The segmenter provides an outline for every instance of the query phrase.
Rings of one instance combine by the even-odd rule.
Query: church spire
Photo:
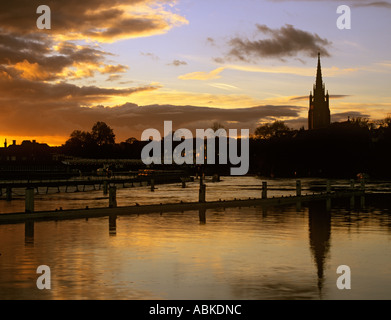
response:
[[[323,84],[322,75],[320,56],[320,51],[318,54],[318,64],[317,69],[316,82],[313,87],[313,95],[311,92],[309,97],[310,103],[308,122],[309,129],[315,129],[325,127],[327,127],[330,123],[329,95],[329,93],[325,94],[325,85]]]
[[[318,52],[318,61],[317,72],[316,83],[316,87],[319,91],[319,89],[323,89],[322,73],[321,68],[320,56],[320,52]]]

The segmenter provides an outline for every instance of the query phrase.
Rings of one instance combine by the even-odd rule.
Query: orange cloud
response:
[[[51,19],[52,29],[45,33],[58,41],[73,40],[90,40],[110,43],[122,39],[150,36],[164,33],[174,27],[183,25],[189,22],[183,17],[171,10],[175,4],[176,0],[115,0],[111,1],[95,0],[71,1],[73,2],[48,0],[44,3],[49,6],[52,12]],[[12,2],[0,1],[0,21],[2,21],[2,29],[11,32],[22,34],[31,34],[36,32],[36,8],[42,3],[37,0],[21,0]]]
[[[190,73],[183,75],[179,76],[178,79],[185,80],[200,80],[204,81],[207,80],[211,80],[221,78],[221,77],[219,74],[226,68],[224,67],[220,67],[208,73],[206,72],[196,72]]]
[[[106,65],[103,67],[99,69],[99,72],[103,74],[114,73],[121,73],[125,72],[129,69],[128,66],[120,65],[121,64],[117,65]]]
[[[15,63],[14,68],[19,71],[20,71],[20,76],[25,79],[30,80],[47,80],[51,78],[53,78],[53,74],[49,72],[45,71],[45,69],[37,63],[31,63],[26,60],[23,60],[23,62]]]

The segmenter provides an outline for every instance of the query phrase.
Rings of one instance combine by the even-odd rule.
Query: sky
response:
[[[308,97],[315,81],[318,51],[321,53],[323,80],[330,95],[330,106],[332,121],[345,121],[349,116],[381,119],[391,114],[391,42],[388,34],[391,29],[391,1],[357,0],[353,1],[321,0],[91,0],[66,0],[17,0],[0,2],[0,145],[4,142],[31,140],[52,145],[62,145],[74,130],[90,130],[96,121],[104,121],[115,131],[117,143],[132,137],[140,140],[143,130],[154,128],[163,131],[164,121],[173,121],[173,128],[207,129],[216,121],[228,128],[249,129],[251,133],[261,124],[281,120],[293,128],[307,127]],[[351,15],[351,29],[339,29],[337,7],[348,4]],[[38,29],[37,22],[43,13],[37,13],[37,8],[43,3],[50,8],[50,29]]]

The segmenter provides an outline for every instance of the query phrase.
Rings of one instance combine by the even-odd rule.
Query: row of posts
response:
[[[297,180],[296,183],[296,196],[299,197],[302,195],[302,187],[301,180]],[[267,199],[267,182],[262,182],[262,199]],[[326,183],[326,191],[327,193],[331,193],[331,184],[330,180],[327,180]],[[355,181],[356,180],[352,179],[350,181],[350,189],[353,190],[355,189]],[[365,191],[365,181],[363,180],[361,180],[361,191]]]
[[[25,212],[28,213],[33,213],[34,211],[34,188],[26,188],[25,195]],[[112,208],[116,208],[117,206],[116,194],[117,188],[116,186],[110,186],[109,188],[108,186],[109,200],[109,207]]]
[[[116,196],[117,186],[109,186],[105,180],[103,188],[103,194],[109,194],[109,207],[113,208],[117,207],[117,203]],[[34,212],[34,188],[28,187],[30,188],[26,188],[25,205],[25,211],[29,213]],[[203,178],[201,175],[200,179],[199,196],[199,203],[206,203],[206,186]],[[301,180],[296,180],[296,196],[299,197],[302,195],[302,187]],[[262,184],[262,199],[267,199],[267,183],[265,180]],[[331,184],[329,180],[326,183],[326,192],[331,194]],[[355,181],[352,179],[350,182],[350,189],[354,191],[355,185]],[[153,192],[155,189],[155,184],[153,178],[151,181],[151,191]],[[365,189],[365,183],[362,179],[361,184],[361,190],[364,191]]]

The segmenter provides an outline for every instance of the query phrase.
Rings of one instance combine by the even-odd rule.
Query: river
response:
[[[333,202],[329,209],[324,201],[304,204],[300,207],[289,205],[272,207],[226,208],[208,209],[205,214],[207,222],[200,222],[198,211],[193,211],[56,221],[34,222],[0,225],[0,299],[185,299],[221,300],[322,299],[391,299],[391,215],[389,199],[377,196],[366,199],[364,204],[357,201],[352,205],[348,199]],[[161,185],[153,193],[146,187],[118,189],[118,205],[197,201],[199,185],[195,182],[182,189],[179,184]],[[71,208],[107,206],[107,199],[100,190],[74,193],[53,193],[37,195],[36,206],[40,209]],[[224,178],[220,183],[207,182],[207,200],[259,197],[262,181],[253,177]],[[270,188],[268,197],[295,194],[295,181],[275,180],[267,182]],[[37,290],[37,268],[40,264],[49,266],[51,274],[51,290]],[[338,278],[337,269],[340,265],[350,266],[351,274],[351,290],[339,290],[336,284]],[[0,212],[23,211],[24,200],[15,193],[15,201],[0,200]],[[303,180],[303,193],[312,192],[312,188],[322,184],[322,180]],[[373,189],[385,191],[387,185],[377,185]],[[333,185],[343,186],[344,181],[334,181]]]

